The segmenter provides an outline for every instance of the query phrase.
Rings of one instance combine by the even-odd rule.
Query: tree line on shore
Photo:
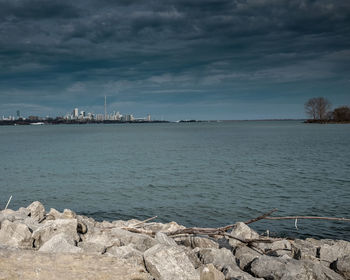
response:
[[[312,98],[308,100],[305,104],[305,111],[309,118],[306,122],[350,122],[350,106],[342,106],[338,107],[333,110],[330,101],[323,97],[318,97],[316,98]]]

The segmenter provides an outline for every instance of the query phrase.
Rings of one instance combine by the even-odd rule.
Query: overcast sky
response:
[[[350,105],[350,1],[330,0],[168,0],[114,0],[0,0],[0,115],[14,115],[17,109],[25,116],[32,114],[43,116],[63,115],[77,107],[81,110],[102,114],[105,94],[108,102],[108,111],[119,111],[140,117],[150,113],[152,117],[172,120],[183,119],[253,119],[276,118],[305,118],[303,103],[310,97],[324,96],[332,102],[333,106]]]

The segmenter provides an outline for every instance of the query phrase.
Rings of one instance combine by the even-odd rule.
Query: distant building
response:
[[[79,113],[78,108],[75,108],[73,111],[73,118],[78,118],[79,117]]]

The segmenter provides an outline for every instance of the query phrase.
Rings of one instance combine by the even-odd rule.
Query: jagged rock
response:
[[[292,251],[291,243],[287,240],[278,240],[271,243],[257,242],[259,243],[253,243],[254,246],[260,249],[266,253],[267,255],[274,256],[281,256],[285,255],[292,256],[291,250]]]
[[[41,246],[39,250],[41,252],[51,252],[55,253],[59,252],[70,253],[79,253],[83,251],[81,248],[74,246],[74,240],[73,240],[69,237],[67,237],[64,233],[60,233],[60,234],[55,235]]]
[[[26,208],[28,209],[30,213],[29,212],[30,217],[31,217],[37,221],[41,221],[44,218],[45,214],[45,209],[43,205],[38,201],[36,201],[32,203]]]
[[[0,250],[0,279],[18,279],[25,280],[42,279],[59,280],[63,279],[68,280],[84,279],[91,280],[112,280],[116,279],[131,280],[150,280],[153,278],[145,271],[144,267],[136,266],[129,263],[125,260],[102,255],[101,256],[85,254],[49,253],[43,253],[23,250],[19,251]]]
[[[62,214],[61,219],[75,219],[77,215],[76,214],[76,213],[69,209],[64,209],[64,210]]]
[[[243,270],[247,270],[247,269],[253,260],[257,258],[262,255],[260,253],[246,246],[238,246],[235,251],[235,255],[238,266]]]
[[[173,239],[169,237],[166,234],[159,232],[155,235],[155,239],[158,243],[172,246],[177,246],[177,244],[174,239]]]
[[[142,234],[133,233],[122,229],[114,228],[110,230],[112,237],[119,239],[121,243],[121,245],[124,245],[133,244],[134,248],[142,252],[146,251],[148,249],[157,244],[157,241],[149,236]]]
[[[39,228],[33,232],[32,237],[35,239],[34,244],[36,248],[40,248],[43,244],[54,236],[60,233],[64,233],[67,237],[68,238],[77,242],[79,241],[79,236],[77,233],[77,220],[75,219],[58,219],[56,220],[50,220],[45,222],[42,227]]]
[[[225,279],[232,280],[237,280],[235,279],[244,280],[263,280],[263,278],[256,278],[251,275],[248,273],[241,270],[237,265],[233,264],[234,265],[226,266],[223,268],[223,272],[225,276]]]
[[[81,237],[83,240],[86,236],[87,237],[94,234],[95,230],[96,221],[92,218],[80,215],[77,215],[78,227],[78,233],[84,234]],[[100,228],[96,231],[100,231],[101,230]]]
[[[244,240],[256,239],[259,238],[259,234],[253,230],[243,222],[239,222],[235,224],[231,232],[231,235],[239,239]]]
[[[46,220],[51,220],[60,219],[62,214],[63,213],[61,213],[57,210],[53,208],[50,208],[50,210],[46,215]]]
[[[38,229],[41,225],[42,224],[39,224],[37,220],[36,220],[31,217],[26,217],[23,221],[23,222],[32,232]]]
[[[32,234],[28,227],[24,224],[11,222],[7,220],[5,220],[1,223],[0,236],[0,244],[14,247],[19,248],[32,248],[33,241],[32,236]]]
[[[97,243],[89,242],[83,241],[85,242],[79,242],[77,246],[83,250],[83,252],[88,253],[101,254],[105,253],[107,247],[104,245]]]
[[[212,265],[214,264],[209,264],[201,268],[200,273],[200,280],[225,280],[225,276]]]
[[[7,220],[13,222],[17,221],[21,221],[28,217],[28,212],[21,210],[15,211],[11,209],[8,209],[0,211],[0,223],[3,221]]]
[[[120,240],[116,237],[112,235],[110,231],[105,231],[96,229],[92,232],[88,231],[89,234],[85,235],[87,236],[83,236],[84,238],[83,243],[85,243],[96,244],[96,248],[98,248],[102,246],[103,248],[115,246],[119,246],[123,245]]]
[[[350,255],[346,255],[348,256],[343,256],[339,258],[333,263],[332,262],[331,268],[342,275],[345,279],[350,279]]]
[[[186,228],[185,227],[180,225],[175,222],[170,222],[165,224],[159,223],[151,223],[147,224],[147,223],[143,225],[143,228],[146,229],[157,232],[167,232],[165,233],[171,232],[182,229]]]
[[[318,262],[313,262],[309,260],[300,260],[279,258],[277,257],[262,256],[257,258],[251,263],[250,270],[253,275],[257,277],[261,277],[265,279],[277,280],[281,279],[282,280],[296,279],[301,280],[344,280],[344,278],[330,269],[324,266]]]
[[[183,236],[179,237],[176,237],[175,240],[177,244],[187,246],[185,247],[197,248],[195,247],[204,248],[219,248],[219,244],[215,241],[206,237],[190,236]]]
[[[198,251],[195,249],[199,249],[198,247],[194,249],[191,249],[187,247],[181,246],[180,247],[184,249],[189,259],[195,268],[196,269],[201,267],[202,265],[202,263],[198,257]]]
[[[318,249],[319,255],[320,260],[327,263],[328,265],[336,260],[345,256],[350,255],[350,242],[345,241],[341,240],[333,241],[335,240],[321,240],[322,244]]]
[[[144,252],[144,256],[145,264],[147,269],[156,280],[200,280],[199,272],[195,269],[193,265],[189,259],[183,247],[177,246],[171,246],[162,244],[158,244]]]
[[[318,247],[319,243],[318,240],[307,238],[309,239],[303,240],[301,240],[297,239],[291,242],[292,250],[292,255],[294,259],[301,260],[317,260],[318,252]]]
[[[229,250],[225,248],[218,249],[212,248],[204,248],[206,249],[202,249],[198,252],[199,258],[203,264],[208,264],[212,263],[217,269],[221,271],[225,266],[229,266],[232,264],[236,264],[235,258],[230,250]]]
[[[127,259],[129,264],[130,263],[136,264],[138,265],[142,265],[144,264],[142,252],[139,251],[133,248],[133,246],[129,244],[129,245],[120,247],[114,246],[107,249],[106,254],[120,258]]]

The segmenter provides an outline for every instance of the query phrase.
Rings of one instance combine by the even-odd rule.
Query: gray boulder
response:
[[[145,271],[144,267],[132,265],[125,260],[103,255],[60,253],[46,253],[36,252],[29,250],[14,251],[6,250],[0,250],[0,279],[12,279],[31,280],[35,279],[66,280],[75,280],[79,279],[96,280],[113,280],[117,279],[130,280],[152,280],[153,278]]]
[[[40,227],[43,225],[41,224],[39,224],[37,220],[32,218],[33,217],[26,217],[23,221],[23,222],[32,232],[36,230]]]
[[[225,280],[225,276],[212,265],[214,264],[208,264],[200,269],[200,280]]]
[[[133,246],[129,244],[130,245],[125,246],[117,247],[119,246],[114,246],[107,249],[106,254],[112,256],[114,256],[118,258],[125,259],[130,263],[137,265],[143,266],[144,264],[143,256],[142,252],[139,251],[134,248],[133,247]]]
[[[244,240],[248,240],[255,239],[259,238],[259,234],[253,230],[243,222],[239,222],[235,224],[231,232],[231,235],[239,239]]]
[[[98,254],[102,254],[106,252],[107,247],[101,244],[97,243],[88,242],[84,241],[85,242],[79,242],[77,246],[83,250],[83,252],[87,253]]]
[[[26,218],[28,217],[28,212],[24,211],[25,208],[22,209],[17,211],[11,210],[13,209],[8,209],[0,211],[0,223],[3,221],[7,220],[13,222],[18,221],[22,221]]]
[[[165,233],[157,232],[155,236],[155,239],[158,243],[172,246],[177,246],[177,244],[174,239],[171,238],[166,235]]]
[[[156,280],[199,280],[200,278],[199,272],[195,269],[193,265],[189,259],[183,247],[177,246],[171,246],[162,244],[158,244],[144,252],[144,258],[145,264],[147,269]]]
[[[350,255],[346,255],[348,256],[343,256],[337,259],[331,266],[335,271],[339,273],[346,279],[350,279]]]
[[[28,227],[24,224],[11,222],[7,220],[5,220],[1,223],[0,236],[0,244],[3,245],[19,248],[26,249],[32,248],[33,241],[32,236],[32,234]]]
[[[30,217],[31,217],[37,221],[41,221],[45,216],[45,209],[43,205],[38,201],[36,201],[32,203],[27,207],[27,210],[29,210],[29,213]]]
[[[314,262],[307,260],[301,260],[289,259],[273,257],[265,256],[261,256],[253,261],[251,264],[250,269],[251,272],[254,276],[259,277],[266,279],[277,280],[279,279],[284,280],[294,279],[303,280],[344,280],[344,278],[330,269],[324,266],[318,262]]]
[[[79,253],[83,251],[82,249],[75,246],[74,242],[71,238],[66,236],[63,232],[59,234],[55,235],[50,239],[47,241],[40,247],[39,252],[46,252],[59,253],[57,252],[64,253]]]
[[[219,248],[219,244],[215,241],[214,240],[207,237],[191,236],[179,236],[181,237],[176,237],[175,240],[177,244],[187,246],[185,247],[197,248],[195,247],[202,248],[214,248],[218,249]]]
[[[205,249],[200,249],[198,253],[199,257],[199,258],[203,264],[208,264],[212,263],[217,269],[221,271],[225,266],[229,266],[236,263],[235,257],[233,255],[231,251],[225,248],[218,249],[212,248],[207,248]]]
[[[241,270],[237,265],[231,265],[223,268],[223,272],[225,276],[225,279],[234,280],[238,279],[241,280],[263,280],[263,278],[256,278],[254,277],[250,274]]]
[[[184,229],[185,227],[176,223],[177,222],[170,222],[165,224],[161,223],[157,223],[153,222],[155,223],[146,223],[142,225],[142,227],[143,229],[152,231],[157,232],[166,232],[164,233],[172,232],[177,230]],[[134,224],[136,223],[128,223],[129,226]]]
[[[105,231],[97,229],[92,230],[94,231],[88,231],[88,234],[84,235],[82,235],[83,239],[83,243],[85,243],[96,244],[97,248],[101,246],[105,248],[115,246],[121,246],[123,245],[119,239],[116,236],[112,235],[110,231]]]
[[[157,244],[157,241],[153,238],[147,235],[143,234],[133,233],[122,229],[114,228],[110,231],[112,237],[117,239],[120,240],[122,246],[123,245],[133,244],[134,248],[142,252],[143,252]]]
[[[32,237],[35,239],[34,244],[36,248],[40,248],[41,246],[55,235],[59,234],[60,233],[64,233],[70,240],[74,240],[76,242],[80,241],[79,240],[79,236],[77,232],[77,220],[75,219],[60,219],[56,220],[50,220],[45,222],[42,227],[39,228],[33,232]]]
[[[325,262],[329,265],[331,263],[335,261],[339,258],[350,255],[350,242],[345,241],[341,240],[333,241],[335,240],[321,240],[322,243],[319,248],[319,257],[321,261]]]
[[[291,257],[292,255],[292,248],[291,244],[288,240],[284,239],[282,240],[277,240],[271,243],[259,242],[253,243],[253,245],[261,250],[266,254],[272,256],[280,256],[287,255]]]
[[[243,270],[247,270],[250,265],[252,261],[261,256],[262,255],[258,252],[246,246],[238,246],[235,251],[235,253],[236,261],[239,267]]]

